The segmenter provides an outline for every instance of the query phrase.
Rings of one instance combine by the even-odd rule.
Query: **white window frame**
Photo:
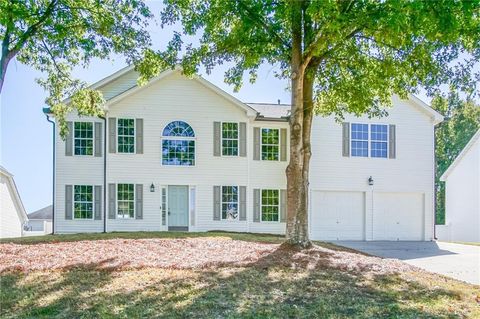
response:
[[[220,124],[221,131],[220,132],[220,138],[221,156],[224,157],[239,157],[240,155],[240,122],[232,121],[222,121]],[[237,155],[224,155],[223,152],[223,142],[224,138],[223,137],[223,125],[224,123],[233,124],[231,123],[237,124],[237,137],[236,139],[230,138],[225,138],[225,140],[237,140]]]
[[[73,131],[71,135],[72,135],[72,155],[78,157],[94,157],[95,155],[95,121],[91,121],[85,120],[87,121],[73,121],[73,125],[72,129]],[[75,134],[75,123],[91,123],[92,125],[92,153],[91,155],[85,154],[75,154],[75,139],[76,141]],[[82,140],[86,140],[86,138],[77,138]]]
[[[116,153],[119,154],[124,154],[129,155],[136,154],[136,135],[137,131],[136,124],[136,118],[128,117],[122,117],[116,119],[116,131],[117,129],[116,136],[117,140],[116,141]],[[120,152],[119,149],[119,138],[120,136],[125,137],[131,137],[128,135],[122,135],[118,134],[119,121],[121,120],[133,120],[134,130],[133,136],[134,140],[133,145],[133,152]]]
[[[160,140],[161,144],[160,146],[161,160],[161,166],[164,167],[170,167],[174,168],[185,167],[185,168],[192,167],[196,167],[197,165],[197,136],[196,131],[190,123],[185,120],[177,119],[176,119],[168,121],[164,126],[161,132],[162,135]],[[173,165],[163,164],[163,141],[165,140],[184,140],[188,141],[192,140],[195,142],[194,161],[194,165]],[[184,122],[189,125],[192,129],[195,135],[194,137],[169,136],[163,136],[163,132],[167,125],[176,121],[180,121]]]
[[[281,194],[281,190],[276,188],[262,188],[264,189],[260,189],[260,221],[263,223],[280,223],[281,205],[281,200],[280,198]],[[273,190],[278,192],[278,206],[277,204],[278,212],[278,220],[276,221],[264,221],[263,218],[263,214],[262,210],[263,206],[274,207],[276,206],[274,205],[263,205],[262,200],[262,196],[263,190]]]
[[[239,195],[240,187],[237,185],[222,185],[221,187],[220,198],[221,196],[220,203],[220,220],[225,221],[239,221],[240,209],[240,193]],[[229,219],[223,218],[223,204],[230,204],[235,202],[224,202],[223,199],[223,187],[236,187],[237,189],[237,202],[236,200],[237,208],[237,217],[234,219]]]
[[[94,185],[76,184],[72,186],[72,212],[72,220],[76,220],[83,221],[81,220],[88,221],[94,220],[95,214],[95,187]],[[75,197],[75,186],[88,186],[92,187],[92,217],[90,218],[76,218],[75,215],[75,202],[76,204]],[[90,203],[88,202],[78,202],[81,203]]]
[[[281,131],[280,128],[262,127],[260,127],[260,159],[261,161],[270,162],[280,162],[280,158],[281,154],[280,155],[281,149],[280,151],[281,145],[281,134],[280,136]],[[277,130],[278,132],[278,145],[277,143],[278,151],[278,159],[276,160],[264,160],[262,155],[263,153],[263,146],[275,146],[275,144],[264,144],[263,141],[262,135],[263,129],[273,130]]]
[[[390,141],[389,124],[381,123],[371,123],[369,126],[369,157],[373,158],[384,159],[388,159],[389,157]],[[385,141],[379,140],[373,140],[372,137],[372,127],[373,125],[386,126],[386,139]],[[382,143],[386,143],[387,147],[386,148],[386,156],[384,157],[377,157],[371,156],[371,153],[373,149],[372,146],[372,142]]]
[[[128,220],[135,219],[136,217],[136,187],[134,183],[117,183],[116,186],[115,198],[116,200],[116,219]],[[118,187],[120,184],[133,185],[133,217],[127,216],[129,217],[125,217],[125,214],[122,215],[122,217],[120,217],[119,212],[119,206],[118,191],[119,187]],[[121,200],[124,202],[130,202],[130,200]]]
[[[356,158],[362,158],[385,159],[389,159],[390,139],[389,124],[385,123],[371,123],[357,122],[354,122],[350,123],[350,134],[349,138],[350,142],[349,148],[350,146],[350,154],[352,151],[352,141],[367,141],[367,156],[355,156],[351,155],[351,157]],[[372,130],[371,129],[372,125],[379,125],[386,126],[387,128],[387,141],[372,140],[371,135]],[[367,140],[363,140],[353,139],[352,136],[352,128],[354,124],[358,124],[367,125],[368,129],[367,136],[368,136]],[[387,156],[385,157],[373,157],[371,156],[372,146],[371,147],[372,142],[379,142],[386,143],[387,145]]]

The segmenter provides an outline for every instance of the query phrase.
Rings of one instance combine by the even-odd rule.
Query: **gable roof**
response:
[[[15,205],[17,208],[17,212],[19,219],[23,222],[21,223],[25,223],[28,219],[25,209],[22,202],[17,188],[13,178],[13,174],[12,174],[6,170],[3,166],[0,166],[0,174],[5,176],[9,184],[13,194],[12,194]]]
[[[29,220],[51,220],[53,216],[53,205],[49,205],[49,206],[43,208],[29,214],[28,215]]]
[[[479,129],[470,140],[464,148],[459,154],[453,162],[448,168],[442,175],[440,178],[441,181],[446,181],[448,177],[453,171],[455,168],[461,161],[477,141],[480,140],[480,129]]]
[[[163,78],[176,72],[181,72],[181,68],[170,69],[162,72],[151,80],[146,84],[140,87],[137,83],[137,76],[127,76],[136,72],[133,65],[129,65],[106,77],[92,84],[89,88],[101,90],[107,87],[122,78],[128,77],[121,85],[121,89],[117,92],[110,92],[110,94],[103,94],[107,102],[106,107],[113,104],[130,95],[140,90],[149,86]],[[215,93],[221,96],[240,108],[246,111],[248,116],[256,116],[256,120],[275,121],[287,121],[291,105],[285,104],[255,103],[244,103],[239,100],[230,94],[224,91],[199,75],[191,77],[207,88],[211,89]],[[444,117],[420,99],[411,93],[408,97],[409,101],[422,112],[431,118],[435,125],[443,121]],[[47,114],[51,114],[50,108],[44,108],[43,112]],[[68,102],[69,98],[64,101]]]
[[[416,96],[412,94],[409,94],[408,97],[411,102],[421,111],[425,113],[426,115],[430,116],[433,121],[435,125],[443,121],[444,120],[444,116],[439,113],[422,100]]]

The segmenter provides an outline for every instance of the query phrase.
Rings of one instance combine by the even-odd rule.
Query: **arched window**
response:
[[[173,121],[166,126],[163,131],[162,150],[162,165],[170,165],[191,166],[195,165],[195,134],[190,125],[182,121]]]

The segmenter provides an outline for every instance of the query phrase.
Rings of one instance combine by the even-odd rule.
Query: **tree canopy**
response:
[[[0,64],[0,93],[2,88],[9,63],[14,57],[20,62],[45,73],[47,77],[38,81],[49,93],[46,103],[51,107],[65,132],[64,115],[75,107],[81,114],[100,115],[103,98],[99,92],[86,89],[86,84],[72,77],[71,72],[75,66],[87,66],[93,58],[107,59],[113,53],[123,54],[131,62],[138,59],[143,49],[150,44],[149,34],[144,30],[151,15],[147,6],[140,0],[5,0],[0,2],[0,34],[2,42],[2,48]],[[72,103],[67,105],[61,101],[70,96]]]

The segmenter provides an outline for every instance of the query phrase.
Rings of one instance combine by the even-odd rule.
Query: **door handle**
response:
[[[172,214],[171,213],[169,209],[168,211],[168,215]]]

